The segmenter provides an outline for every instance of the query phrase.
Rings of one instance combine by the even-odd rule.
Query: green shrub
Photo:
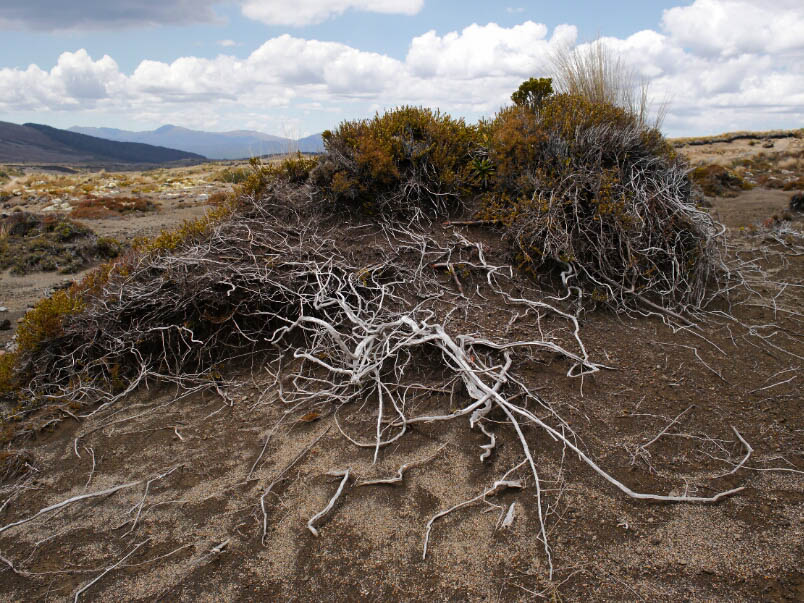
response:
[[[546,99],[552,95],[553,91],[551,78],[531,78],[521,84],[517,91],[512,94],[511,99],[516,105],[527,108],[533,111],[539,110]]]
[[[42,299],[30,310],[25,315],[17,330],[17,343],[21,354],[35,351],[42,345],[61,336],[63,332],[63,322],[66,317],[81,312],[86,306],[82,296],[77,289],[72,289],[56,291],[51,297]]]
[[[15,368],[17,360],[17,354],[15,353],[11,354],[7,353],[0,357],[0,399],[5,395],[15,390],[17,386],[17,377],[15,373]]]
[[[691,178],[701,189],[706,195],[714,196],[735,197],[739,191],[751,189],[751,185],[747,182],[735,172],[723,166],[715,164],[696,167],[691,173]]]
[[[120,255],[123,249],[123,245],[116,239],[112,237],[99,237],[96,244],[97,253],[103,258],[107,260],[116,258]]]
[[[311,175],[312,181],[321,188],[325,199],[335,207],[367,213],[433,214],[447,212],[461,205],[464,198],[474,190],[476,178],[472,168],[473,154],[478,148],[478,131],[464,122],[425,108],[405,106],[367,120],[344,122],[334,132],[324,131],[323,136],[326,151]]]
[[[538,271],[555,267],[574,275],[584,291],[596,301],[611,301],[619,308],[630,294],[658,294],[669,304],[684,303],[699,296],[710,273],[707,257],[713,229],[711,220],[696,210],[686,169],[659,131],[645,126],[639,116],[610,103],[593,101],[579,95],[559,94],[543,99],[537,112],[525,105],[502,109],[494,119],[480,125],[485,136],[487,156],[494,172],[477,217],[501,224],[513,247],[514,258],[522,269],[535,275]]]
[[[252,174],[252,170],[246,167],[241,167],[233,168],[227,167],[216,173],[212,178],[212,180],[231,184],[241,184],[247,181]]]

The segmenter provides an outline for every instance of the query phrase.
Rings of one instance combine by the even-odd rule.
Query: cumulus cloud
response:
[[[22,109],[33,110],[91,108],[98,102],[124,92],[126,78],[119,71],[117,63],[110,57],[106,55],[94,62],[86,51],[82,49],[74,53],[66,52],[60,56],[57,63],[49,73],[32,64],[27,70],[0,69],[0,85],[4,98],[0,103],[0,107],[17,110]]]
[[[798,0],[765,0],[761,3],[748,0],[697,0],[690,6],[675,7],[664,11],[661,25],[664,31],[684,47],[704,56],[733,56],[746,53],[755,54],[776,53],[804,48],[804,4]]]
[[[54,2],[50,0],[3,0],[0,4],[0,28],[14,29],[21,28],[41,30],[74,29],[96,29],[114,27],[127,27],[148,25],[185,24],[216,21],[215,16],[211,9],[212,4],[219,4],[220,0],[61,0]]]
[[[214,58],[184,57],[170,63],[145,60],[130,74],[122,73],[112,57],[92,58],[84,51],[63,53],[50,72],[33,65],[27,69],[0,69],[0,111],[92,109],[130,113],[158,121],[201,119],[212,125],[219,119],[255,120],[281,108],[298,107],[324,127],[331,124],[330,107],[342,107],[348,116],[365,116],[372,107],[383,109],[405,103],[430,106],[472,119],[490,114],[503,105],[522,80],[532,76],[549,76],[548,56],[555,47],[576,44],[577,28],[562,24],[551,31],[543,24],[528,21],[508,28],[492,23],[441,34],[432,30],[412,39],[404,60],[334,42],[312,40],[286,34],[268,40],[244,59],[224,54]],[[781,36],[767,45],[728,32],[742,26],[729,20],[717,28],[719,10],[732,9],[737,0],[698,0],[688,6],[666,11],[658,29],[639,31],[626,38],[602,39],[651,84],[655,97],[671,101],[665,126],[675,135],[742,129],[799,126],[804,118],[804,40]],[[780,12],[791,24],[804,17],[804,9],[791,2],[778,1],[775,8],[751,12],[755,32],[775,31]],[[680,24],[694,18],[705,20],[715,41],[691,43],[689,31]]]
[[[507,29],[492,23],[485,26],[472,25],[459,32],[452,32],[440,37],[434,30],[413,39],[407,57],[406,63],[416,76],[462,79],[493,76],[528,76],[547,68],[550,53],[556,45],[574,44],[578,32],[575,27],[563,25],[556,28],[551,39],[547,39],[548,28],[543,24],[527,21],[522,24]]]
[[[412,15],[420,12],[425,0],[261,0],[243,0],[242,12],[248,18],[272,25],[281,25],[300,26],[319,23],[350,10],[354,10],[378,13]]]

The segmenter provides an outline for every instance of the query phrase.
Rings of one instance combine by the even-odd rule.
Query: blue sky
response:
[[[579,46],[599,36],[650,84],[655,97],[669,102],[665,131],[670,135],[688,135],[738,129],[804,127],[804,7],[792,0],[698,0],[686,2],[515,1],[510,3],[437,0],[117,0],[3,0],[0,10],[0,121],[33,121],[63,127],[78,125],[149,129],[168,123],[209,130],[254,129],[281,135],[305,135],[403,103],[435,106],[473,121],[498,109],[522,80],[533,75],[549,75],[548,55],[557,45]]]

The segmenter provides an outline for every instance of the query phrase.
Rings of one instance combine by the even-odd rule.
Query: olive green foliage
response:
[[[259,197],[269,184],[279,181],[297,185],[307,182],[311,171],[317,163],[316,159],[298,153],[279,161],[264,162],[259,158],[252,158],[249,162],[249,175],[245,180],[241,181],[238,194]]]
[[[696,167],[691,173],[691,178],[701,189],[706,195],[714,196],[735,197],[740,191],[750,189],[751,185],[747,182],[737,173],[723,166],[715,164]]]
[[[553,94],[552,82],[551,78],[531,78],[521,84],[517,91],[512,94],[511,99],[517,106],[524,107],[534,111],[540,109],[544,101]]]
[[[24,317],[17,330],[17,342],[20,352],[25,353],[34,351],[40,346],[62,335],[63,320],[67,316],[81,312],[85,307],[85,303],[77,289],[72,288],[55,292],[51,297],[40,300]]]
[[[15,388],[17,381],[15,373],[15,367],[17,360],[17,353],[11,354],[6,353],[0,357],[0,400],[5,395],[9,394]]]
[[[321,188],[324,199],[334,207],[371,214],[385,212],[409,214],[448,212],[461,205],[462,199],[472,192],[480,179],[488,179],[489,171],[480,165],[473,165],[474,153],[478,145],[478,130],[464,122],[426,108],[405,106],[367,120],[343,122],[335,131],[324,131],[323,136],[326,152],[311,175],[313,182]]]
[[[232,184],[241,184],[247,180],[251,174],[251,170],[247,167],[226,167],[214,174],[212,178],[213,181],[222,182]]]
[[[117,256],[122,250],[119,243],[109,238],[98,238],[88,227],[64,217],[56,216],[48,216],[44,218],[25,212],[15,212],[1,222],[3,233],[0,238],[0,269],[10,269],[14,275],[23,275],[37,271],[58,271],[65,274],[74,273],[100,260],[110,259]]]
[[[579,95],[559,94],[543,98],[537,112],[526,102],[501,110],[494,119],[480,124],[486,140],[486,154],[495,174],[483,201],[478,217],[500,223],[514,246],[514,256],[521,267],[535,275],[540,268],[574,266],[589,295],[603,301],[612,294],[604,289],[614,281],[641,293],[670,290],[684,298],[686,287],[698,292],[707,267],[699,271],[698,259],[704,256],[709,234],[694,221],[705,218],[685,214],[695,210],[685,169],[659,131],[645,126],[640,116],[607,102],[596,102]],[[676,290],[658,276],[674,270],[681,276]]]

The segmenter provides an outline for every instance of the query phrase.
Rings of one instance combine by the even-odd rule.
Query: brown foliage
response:
[[[71,215],[76,218],[91,219],[97,219],[117,215],[124,215],[137,212],[142,213],[158,211],[159,205],[150,199],[139,197],[101,197],[90,196],[74,205]]]

